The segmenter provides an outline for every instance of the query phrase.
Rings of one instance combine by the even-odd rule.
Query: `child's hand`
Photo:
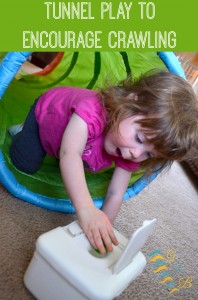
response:
[[[81,209],[77,212],[79,220],[79,223],[83,230],[89,240],[89,241],[94,248],[99,250],[101,254],[105,254],[106,252],[104,245],[106,246],[107,251],[111,252],[113,251],[112,242],[114,245],[118,245],[118,241],[114,233],[113,228],[108,218],[105,214],[105,213],[98,209],[94,206],[90,206]]]

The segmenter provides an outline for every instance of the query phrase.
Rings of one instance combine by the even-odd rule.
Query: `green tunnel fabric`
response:
[[[23,122],[27,114],[32,103],[44,92],[50,88],[57,86],[74,86],[83,87],[91,89],[97,89],[105,86],[106,83],[116,84],[130,74],[134,79],[143,73],[154,68],[166,69],[165,65],[158,56],[156,52],[141,53],[133,52],[126,52],[122,53],[118,52],[65,52],[60,62],[52,72],[44,76],[40,75],[30,75],[20,72],[20,80],[14,79],[8,88],[2,99],[0,106],[0,145],[8,166],[19,182],[24,185],[33,192],[44,195],[57,198],[66,198],[68,197],[64,189],[61,178],[57,160],[47,156],[40,170],[35,175],[28,175],[19,171],[12,165],[9,155],[9,148],[11,140],[7,130],[11,125]],[[86,173],[86,177],[89,189],[92,197],[104,197],[110,179],[112,174],[112,168],[96,174]],[[138,171],[133,174],[130,185],[143,175],[143,171]],[[4,57],[4,53],[0,53],[0,59]]]

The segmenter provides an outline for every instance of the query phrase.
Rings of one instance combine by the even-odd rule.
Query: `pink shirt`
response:
[[[58,87],[50,90],[43,94],[39,99],[36,106],[35,113],[39,128],[41,143],[46,152],[51,156],[59,157],[59,151],[63,134],[66,127],[71,117],[74,112],[82,118],[87,123],[88,129],[88,140],[82,156],[82,159],[84,163],[85,169],[94,172],[99,171],[112,165],[113,161],[117,167],[118,166],[130,171],[133,171],[139,168],[139,163],[132,162],[118,157],[111,156],[104,151],[103,147],[104,135],[104,131],[106,124],[107,114],[100,101],[100,94],[95,91],[81,88],[65,87]]]

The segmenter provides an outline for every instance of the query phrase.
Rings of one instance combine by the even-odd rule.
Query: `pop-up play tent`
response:
[[[1,100],[0,107],[0,181],[11,194],[20,199],[47,209],[71,213],[75,211],[73,206],[64,189],[59,170],[58,161],[51,157],[47,156],[40,170],[35,175],[29,175],[19,171],[12,165],[9,154],[9,147],[11,142],[11,138],[8,133],[9,126],[23,122],[28,112],[31,105],[40,94],[52,87],[59,86],[72,86],[85,87],[89,89],[96,89],[104,86],[106,82],[114,84],[124,79],[129,74],[134,78],[147,71],[154,68],[166,69],[185,78],[184,73],[174,53],[170,52],[150,52],[146,53],[128,52],[70,52],[58,53],[56,57],[43,70],[33,74],[29,74],[21,69],[22,64],[33,55],[29,52],[11,52],[0,54],[1,63],[0,68],[0,96]],[[95,205],[100,209],[104,198],[105,192],[112,174],[112,169],[95,174],[86,173],[86,178],[89,189]],[[148,178],[144,175],[144,171],[140,170],[132,175],[130,184],[126,191],[123,201],[127,200],[136,195],[145,187],[157,176],[159,172],[154,173]]]

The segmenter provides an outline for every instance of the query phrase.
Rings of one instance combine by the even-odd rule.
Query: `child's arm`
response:
[[[93,247],[97,248],[101,253],[105,253],[104,243],[108,251],[113,251],[111,240],[116,246],[118,242],[113,231],[111,223],[105,213],[95,207],[87,187],[82,159],[82,155],[86,144],[88,131],[86,122],[74,113],[71,118],[69,123],[67,126],[63,135],[59,156],[60,160],[60,168],[64,185],[76,210],[79,220],[81,226]]]
[[[131,172],[123,169],[119,167],[116,167],[114,171],[111,181],[108,188],[104,203],[102,209],[108,217],[111,222],[112,223],[113,223],[119,211],[122,204],[124,193],[125,193],[129,183],[131,176]]]

